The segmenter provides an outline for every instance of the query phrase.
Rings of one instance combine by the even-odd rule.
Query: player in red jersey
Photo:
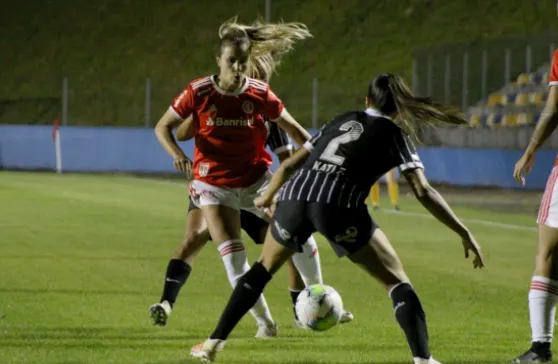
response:
[[[538,226],[538,246],[536,256],[536,264],[528,297],[529,303],[530,322],[532,333],[532,344],[529,350],[514,360],[515,363],[535,363],[552,361],[551,344],[553,335],[555,312],[558,299],[558,164],[558,158],[548,180],[539,210],[537,222]],[[548,97],[543,111],[527,148],[523,155],[515,165],[514,177],[521,185],[525,185],[525,177],[530,171],[535,161],[535,153],[544,143],[556,128],[558,124],[558,50],[556,50],[553,57],[550,73]]]
[[[177,145],[172,136],[171,130],[191,115],[195,131],[194,181],[190,185],[191,196],[195,205],[201,209],[203,218],[188,219],[186,240],[196,240],[190,246],[191,250],[180,256],[193,258],[195,252],[208,230],[222,255],[232,286],[249,268],[240,235],[239,209],[247,210],[261,217],[264,213],[254,208],[252,200],[266,185],[271,158],[265,149],[267,131],[262,114],[285,130],[300,144],[309,138],[308,134],[288,113],[281,102],[264,82],[246,77],[246,73],[257,76],[272,73],[280,56],[288,52],[296,39],[303,39],[311,35],[301,23],[256,25],[250,27],[242,26],[233,22],[227,22],[220,28],[221,44],[217,59],[220,70],[220,74],[195,80],[176,98],[171,107],[157,125],[157,136],[165,148],[174,158],[175,167],[179,170],[190,173],[191,163]],[[276,335],[276,328],[262,295],[252,311],[260,326],[257,337],[271,337]],[[185,262],[179,259],[171,260],[167,272],[167,281],[176,281],[176,294],[189,272],[189,260]],[[173,279],[168,276],[179,276],[183,279]]]

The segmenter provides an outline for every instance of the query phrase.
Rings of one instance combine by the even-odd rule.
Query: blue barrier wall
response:
[[[63,171],[72,171],[104,172],[108,171],[131,172],[166,173],[174,172],[171,159],[158,143],[152,129],[137,128],[89,127],[66,126],[60,128],[62,149]],[[485,149],[434,148],[425,147],[417,149],[425,167],[425,173],[431,182],[465,186],[492,186],[508,188],[519,188],[512,176],[514,164],[521,155],[521,151]],[[51,126],[0,125],[0,167],[4,169],[55,169],[55,152]],[[542,151],[537,154],[537,162],[527,180],[527,188],[536,189],[543,189],[555,159],[555,151]],[[181,144],[187,155],[193,155],[193,142],[186,142]],[[275,160],[274,168],[278,165]]]

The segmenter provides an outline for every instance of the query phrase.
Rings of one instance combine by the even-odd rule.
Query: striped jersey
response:
[[[372,185],[383,175],[397,166],[402,172],[423,167],[413,143],[407,134],[386,116],[371,109],[363,111],[350,111],[339,116],[329,122],[309,141],[304,146],[311,154],[303,165],[285,184],[279,192],[279,200],[299,200],[325,203],[350,208],[363,204]]]

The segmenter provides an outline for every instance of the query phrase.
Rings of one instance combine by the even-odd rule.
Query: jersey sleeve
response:
[[[423,165],[418,155],[414,144],[407,134],[405,134],[401,130],[393,135],[392,152],[397,162],[397,165],[400,171],[403,172],[407,170],[419,169],[424,169]]]
[[[558,50],[556,50],[553,56],[550,72],[549,81],[549,87],[554,86],[558,86]]]
[[[176,115],[178,117],[183,120],[185,119],[194,112],[194,92],[191,85],[190,85],[185,89],[176,97],[172,103],[170,108]]]
[[[274,121],[280,117],[284,109],[284,105],[282,101],[276,96],[272,90],[268,86],[265,96],[264,100],[263,113],[270,121]]]
[[[282,129],[275,123],[270,123],[269,130],[269,134],[267,140],[267,144],[274,154],[278,155],[280,153],[285,151],[292,150],[293,146],[289,137],[286,132]]]

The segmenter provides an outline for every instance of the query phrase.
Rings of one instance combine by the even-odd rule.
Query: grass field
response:
[[[231,291],[215,247],[209,245],[199,257],[167,327],[153,327],[148,320],[148,307],[158,300],[169,255],[181,240],[188,193],[183,183],[123,176],[66,175],[0,172],[0,363],[190,363],[190,347],[206,338],[214,327]],[[422,301],[429,320],[432,352],[442,363],[501,363],[527,348],[530,337],[527,309],[527,296],[536,242],[533,208],[506,214],[490,207],[470,208],[473,199],[490,200],[490,195],[469,191],[470,195],[450,196],[460,217],[466,219],[484,250],[487,266],[483,271],[473,271],[471,262],[464,259],[459,239],[439,223],[425,216],[425,211],[411,198],[404,195],[401,204],[405,213],[397,214],[381,211],[373,214],[399,253]],[[355,314],[355,322],[323,333],[296,330],[291,327],[292,314],[285,271],[281,271],[265,292],[273,314],[280,327],[280,339],[269,341],[255,341],[256,325],[248,315],[234,332],[218,361],[225,363],[408,363],[410,356],[403,335],[394,320],[390,301],[380,287],[346,260],[337,260],[322,237],[318,237],[325,281],[339,290],[347,307]],[[501,195],[494,190],[494,201],[514,205],[514,196],[525,197],[522,193]],[[251,262],[257,257],[260,248],[247,244]]]

